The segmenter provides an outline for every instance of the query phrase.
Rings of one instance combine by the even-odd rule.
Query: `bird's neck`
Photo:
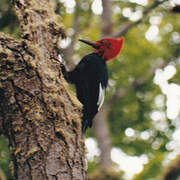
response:
[[[94,54],[95,54],[99,57],[100,57],[101,60],[105,63],[107,60],[103,58],[103,56],[104,52],[94,52]]]

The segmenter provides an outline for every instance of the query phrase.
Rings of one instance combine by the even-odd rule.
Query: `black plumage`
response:
[[[180,5],[176,5],[176,6],[172,8],[171,12],[176,13],[180,13]]]
[[[82,129],[83,133],[85,132],[87,128],[92,126],[92,121],[94,117],[100,108],[103,103],[104,99],[105,88],[107,87],[108,77],[108,72],[106,63],[98,54],[94,53],[88,55],[86,55],[72,71],[68,72],[65,71],[65,68],[62,68],[63,73],[65,78],[68,82],[75,84],[77,96],[79,100],[83,105],[83,116]]]

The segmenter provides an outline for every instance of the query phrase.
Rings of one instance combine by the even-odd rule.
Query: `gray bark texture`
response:
[[[60,63],[58,60],[59,51],[58,42],[60,38],[64,38],[65,34],[63,28],[57,23],[58,17],[55,13],[48,0],[14,0],[14,5],[21,27],[22,40],[16,40],[0,32],[0,134],[4,134],[9,140],[12,155],[13,167],[13,175],[14,179],[25,180],[81,180],[85,180],[84,143],[81,131],[81,105],[77,99],[73,96],[63,78],[60,67]]]

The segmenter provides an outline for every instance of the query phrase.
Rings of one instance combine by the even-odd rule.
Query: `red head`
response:
[[[121,50],[123,44],[124,38],[123,36],[121,39],[109,38],[104,38],[106,39],[99,40],[95,43],[90,42],[85,40],[79,40],[87,44],[92,46],[95,50],[95,54],[96,52],[103,60],[108,61],[110,60],[119,54]]]

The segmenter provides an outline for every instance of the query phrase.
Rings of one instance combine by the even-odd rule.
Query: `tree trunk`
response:
[[[111,143],[111,139],[109,131],[109,126],[108,128],[107,121],[108,115],[110,108],[110,104],[107,103],[103,105],[101,109],[95,117],[93,121],[93,128],[94,134],[97,139],[99,148],[100,148],[101,153],[100,158],[100,167],[103,169],[108,169],[112,167],[111,154],[111,147],[112,147]],[[112,32],[112,1],[110,0],[103,0],[102,2],[103,8],[103,12],[101,17],[102,21],[101,28],[101,37],[109,37]]]
[[[101,28],[101,36],[103,37],[107,37],[111,35],[112,33],[112,29],[113,25],[112,20],[112,0],[102,0],[103,12],[101,17],[102,21]]]
[[[19,41],[1,33],[0,36],[0,132],[8,137],[12,152],[13,170],[15,179],[24,180],[35,179],[42,180],[46,179],[69,180],[85,180],[84,148],[84,144],[81,129],[81,106],[79,102],[69,91],[61,73],[60,64],[58,60],[59,50],[58,45],[59,37],[65,37],[64,31],[57,23],[57,18],[48,0],[14,0],[14,4],[21,26],[22,33],[21,34],[23,39]]]
[[[107,124],[107,120],[110,107],[111,106],[107,103],[105,104],[104,104],[101,110],[95,117],[93,123],[93,128],[94,134],[97,139],[99,147],[101,152],[100,157],[100,167],[103,169],[107,169],[112,167],[111,154],[111,138],[109,133],[109,129]]]

